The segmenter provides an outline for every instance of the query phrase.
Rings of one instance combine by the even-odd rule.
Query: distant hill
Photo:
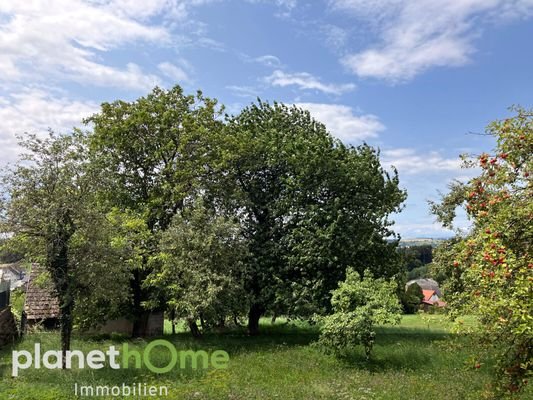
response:
[[[430,245],[434,248],[447,239],[441,238],[408,238],[406,239],[402,239],[399,244],[400,247],[410,247],[415,246]]]

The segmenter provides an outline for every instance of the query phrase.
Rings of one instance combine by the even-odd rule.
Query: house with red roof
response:
[[[424,297],[421,302],[422,306],[425,311],[429,311],[428,310],[430,306],[443,307],[447,305],[444,301],[440,300],[437,290],[429,289],[423,289],[422,292],[424,296]]]

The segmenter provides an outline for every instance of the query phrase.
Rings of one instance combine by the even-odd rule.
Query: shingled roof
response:
[[[58,298],[54,295],[53,290],[52,282],[41,279],[40,278],[45,271],[44,267],[33,263],[28,284],[24,308],[27,320],[42,320],[59,317],[59,303]]]

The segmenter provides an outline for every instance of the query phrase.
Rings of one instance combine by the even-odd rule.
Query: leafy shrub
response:
[[[11,292],[10,298],[11,304],[11,309],[14,316],[18,324],[20,322],[24,306],[25,298],[25,292],[21,288],[17,288]]]
[[[379,324],[397,324],[400,320],[401,307],[396,294],[396,283],[382,278],[374,279],[371,273],[367,270],[362,278],[353,269],[348,269],[345,281],[340,283],[338,288],[334,291],[331,302],[334,313],[328,316],[320,318],[321,326],[321,331],[318,343],[324,350],[338,354],[348,350],[352,347],[360,344],[364,346],[367,359],[370,357],[375,337],[374,327]]]

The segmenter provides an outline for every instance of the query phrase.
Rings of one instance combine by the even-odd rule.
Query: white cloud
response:
[[[105,0],[103,1],[98,1],[98,3],[106,5],[113,12],[121,15],[138,19],[148,19],[153,16],[161,14],[164,11],[166,15],[171,16],[173,18],[183,20],[188,16],[187,1],[152,0],[148,1],[136,0],[117,0],[109,1]]]
[[[352,91],[357,87],[353,84],[327,84],[322,82],[317,78],[307,72],[293,73],[286,73],[280,70],[276,70],[269,77],[265,78],[266,82],[274,86],[284,87],[289,86],[296,86],[301,89],[306,90],[316,90],[324,93],[338,95],[347,92]]]
[[[199,45],[206,48],[220,52],[226,52],[227,50],[225,44],[221,42],[211,38],[205,37],[200,37],[194,40],[195,45]]]
[[[355,115],[351,107],[335,104],[307,103],[297,103],[296,106],[308,110],[313,117],[318,121],[322,122],[331,133],[345,143],[352,143],[366,139],[375,137],[386,128],[375,115],[368,114],[362,115]]]
[[[403,0],[330,0],[329,3],[333,8],[344,12],[348,11],[350,13],[361,17],[384,18],[396,13],[399,7],[407,1]]]
[[[249,86],[230,85],[225,88],[229,90],[235,95],[240,97],[257,98],[259,95],[259,91],[257,88]]]
[[[440,0],[415,1],[403,0],[330,0],[334,8],[350,11],[362,20],[371,21],[369,25],[378,33],[379,43],[367,49],[344,57],[342,61],[346,67],[359,76],[378,78],[396,82],[408,80],[432,67],[459,66],[469,63],[471,55],[476,51],[472,41],[480,34],[479,21],[502,19],[525,18],[533,15],[533,0],[456,0],[444,3]]]
[[[338,50],[342,48],[346,45],[349,36],[347,31],[336,25],[327,24],[323,26],[322,25],[321,30],[325,37],[325,41],[328,46],[334,50]]]
[[[57,132],[68,132],[75,126],[80,126],[82,119],[90,115],[98,110],[98,105],[92,102],[86,102],[75,100],[59,95],[55,97],[48,91],[35,88],[26,88],[16,93],[0,98],[0,165],[10,161],[14,161],[19,151],[15,135],[27,132],[40,134],[44,133],[50,128]]]
[[[191,7],[203,4],[215,0],[155,0],[147,2],[143,0],[38,0],[29,1],[5,0],[0,3],[0,80],[12,82],[42,81],[54,78],[63,80],[67,79],[84,84],[100,86],[110,86],[128,89],[147,90],[160,83],[158,76],[142,71],[138,65],[128,61],[124,67],[107,64],[102,59],[104,54],[118,48],[133,44],[139,47],[144,43],[163,45],[170,43],[171,34],[163,22],[152,24],[152,18],[159,16],[176,21],[185,19]]]
[[[285,18],[290,16],[293,9],[295,9],[298,3],[298,0],[245,0],[249,3],[255,4],[258,3],[263,3],[272,4],[276,6],[281,10],[274,15],[281,18]]]
[[[190,81],[188,74],[182,68],[175,65],[169,62],[163,62],[158,65],[158,68],[162,73],[173,81],[182,83]]]
[[[459,157],[447,158],[437,152],[433,151],[426,153],[417,153],[416,149],[408,148],[396,148],[382,151],[382,163],[386,166],[392,166],[396,167],[401,175],[410,175],[431,173],[440,172],[457,172],[461,171],[462,162]]]
[[[285,7],[289,9],[291,9],[295,8],[297,4],[297,0],[275,0],[275,3],[279,6]]]
[[[290,17],[291,15],[292,10],[296,8],[297,4],[297,0],[275,0],[275,2],[278,7],[282,8],[282,11],[278,12],[276,15],[277,17],[284,18]]]
[[[254,58],[253,61],[262,64],[268,67],[273,67],[273,68],[281,66],[281,62],[279,58],[275,56],[271,55],[265,55]]]

